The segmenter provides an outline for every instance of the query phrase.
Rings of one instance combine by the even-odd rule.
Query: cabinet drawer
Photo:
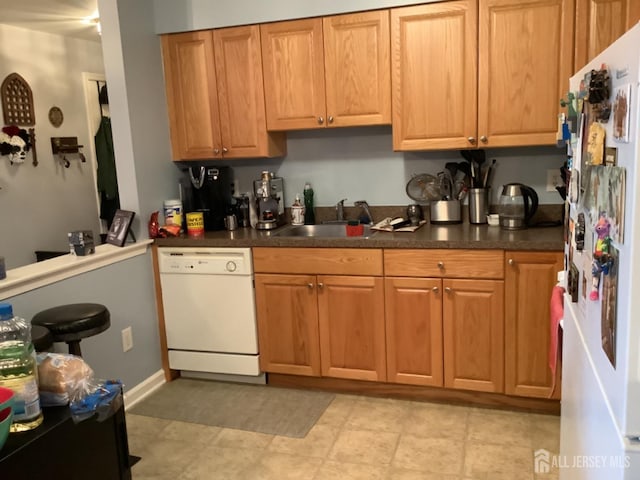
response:
[[[458,278],[476,278],[499,279],[504,278],[504,252],[500,250],[463,250],[441,249],[422,249],[418,250],[404,249],[384,250],[384,267],[386,276],[433,277]]]
[[[328,248],[295,248],[261,247],[253,249],[254,272],[263,273],[319,274],[352,275],[366,275],[381,276],[383,272],[382,249],[350,249]]]

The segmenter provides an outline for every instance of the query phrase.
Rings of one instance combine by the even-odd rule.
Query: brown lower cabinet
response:
[[[558,252],[507,251],[505,255],[505,282],[506,288],[505,319],[505,393],[512,395],[546,398],[560,398],[560,380],[556,379],[557,386],[552,395],[554,381],[548,364],[550,332],[549,323],[549,313],[551,292],[557,281],[557,271],[563,270],[563,254]]]
[[[260,347],[261,367],[266,372],[375,381],[386,381],[386,369],[382,249],[281,248],[265,247],[253,249],[256,304]]]
[[[257,312],[262,369],[268,372],[315,376],[323,375],[338,378],[377,381],[386,381],[383,281],[381,277],[359,276],[255,274]]]
[[[504,340],[503,321],[503,282],[499,280],[479,280],[424,278],[385,278],[387,361],[388,382],[436,386],[492,392],[503,392],[503,344]]]
[[[444,250],[269,248],[254,248],[255,289],[262,370],[271,373],[349,379],[496,393],[529,397],[549,398],[552,380],[548,367],[549,329],[549,300],[557,271],[562,269],[562,252],[505,252],[501,250]]]
[[[255,293],[258,325],[261,369],[267,372],[314,376],[320,376],[320,356],[316,282],[315,275],[255,274]]]

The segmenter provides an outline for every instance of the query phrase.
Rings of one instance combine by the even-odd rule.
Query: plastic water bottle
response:
[[[11,432],[17,432],[30,430],[40,425],[43,420],[42,412],[40,407],[37,377],[37,367],[35,362],[33,345],[31,341],[31,327],[29,322],[22,318],[14,316],[12,306],[7,303],[0,303],[0,386],[14,390],[13,421],[11,428]]]

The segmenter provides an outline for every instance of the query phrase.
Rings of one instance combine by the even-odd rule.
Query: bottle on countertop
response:
[[[15,398],[13,409],[13,422],[10,428],[12,432],[28,431],[35,428],[41,424],[43,420],[42,412],[40,407],[37,377],[37,368],[34,350],[31,340],[31,324],[24,319],[14,315],[12,307],[9,303],[0,303],[0,386],[14,390]]]
[[[299,194],[296,194],[295,200],[291,207],[291,225],[302,225],[305,223],[305,219],[304,215],[305,209],[301,202]]]
[[[256,228],[257,222],[258,222],[257,201],[253,193],[254,192],[247,192],[246,195],[249,199],[249,226],[252,228]]]
[[[307,182],[304,187],[304,224],[311,225],[315,224],[314,203],[314,192],[309,182]]]

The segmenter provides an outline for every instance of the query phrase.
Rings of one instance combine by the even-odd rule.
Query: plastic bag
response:
[[[89,391],[94,380],[94,372],[82,358],[75,355],[44,352],[37,354],[38,374],[38,384],[40,396],[40,402],[42,406],[60,406],[69,404],[71,400],[82,397]]]
[[[80,398],[74,399],[70,402],[71,417],[76,424],[97,414],[97,421],[102,421],[109,417],[119,409],[122,404],[122,382],[118,380],[102,380],[96,382],[90,392]]]

